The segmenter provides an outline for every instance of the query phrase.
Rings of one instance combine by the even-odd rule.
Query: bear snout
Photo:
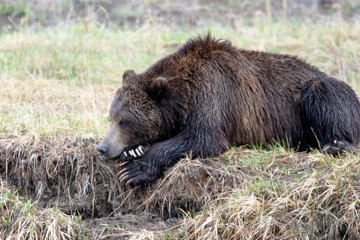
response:
[[[97,146],[97,150],[103,155],[107,155],[108,153],[108,148],[104,146],[101,144]]]

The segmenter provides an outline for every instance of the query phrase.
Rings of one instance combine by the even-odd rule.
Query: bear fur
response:
[[[338,154],[344,151],[354,151],[360,138],[360,104],[354,91],[345,83],[330,77],[316,68],[293,56],[237,49],[228,41],[216,40],[209,35],[190,40],[178,50],[158,61],[143,73],[137,74],[132,70],[127,70],[123,76],[123,85],[116,93],[112,103],[109,116],[110,128],[97,149],[110,159],[118,159],[122,161],[121,180],[134,186],[153,181],[167,168],[171,167],[187,153],[193,157],[207,157],[219,155],[234,145],[260,144],[267,145],[279,142],[301,151],[311,148],[318,148],[330,154]]]

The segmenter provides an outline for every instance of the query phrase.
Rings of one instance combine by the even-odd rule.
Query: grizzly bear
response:
[[[302,151],[317,147],[325,153],[336,155],[344,151],[354,152],[360,137],[360,104],[354,91],[342,81],[329,77],[323,72],[294,56],[243,50],[234,47],[229,41],[217,40],[209,35],[190,40],[177,51],[161,59],[140,75],[131,70],[124,71],[122,87],[118,89],[112,102],[109,115],[110,127],[97,149],[108,158],[121,161],[121,180],[133,186],[154,181],[167,168],[171,167],[181,158],[188,154],[194,158],[216,156],[227,150],[230,146],[255,144],[268,145],[278,142],[296,150]]]

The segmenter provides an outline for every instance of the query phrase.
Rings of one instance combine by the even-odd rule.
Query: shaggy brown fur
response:
[[[173,165],[185,154],[204,157],[219,155],[232,145],[257,144],[271,144],[279,141],[290,147],[302,150],[312,147],[324,149],[331,154],[336,154],[345,150],[353,151],[360,138],[360,104],[353,90],[345,83],[329,77],[318,69],[293,56],[253,51],[240,50],[234,47],[227,41],[218,41],[209,36],[189,41],[176,52],[160,60],[143,73],[137,74],[131,70],[124,72],[123,85],[117,92],[111,106],[110,115],[111,128],[97,149],[110,158],[123,160],[122,180],[135,185],[155,180],[162,173],[164,169]]]

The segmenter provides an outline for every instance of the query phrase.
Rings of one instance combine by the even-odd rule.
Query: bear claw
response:
[[[124,173],[124,174],[120,176],[119,181],[122,182],[128,178],[126,177],[128,177],[126,173]]]
[[[136,159],[141,157],[145,154],[146,150],[146,147],[142,145],[140,145],[134,148],[129,148],[125,150],[120,154],[120,158],[122,158],[124,160],[129,160]]]
[[[131,156],[136,157],[134,150],[130,150],[129,152]]]
[[[142,164],[141,162],[127,161],[120,165],[124,167],[118,174],[120,175],[119,179],[121,183],[122,182],[127,181],[127,183],[135,178],[136,178],[143,173],[142,170]]]
[[[121,167],[127,164],[129,162],[126,161],[124,162],[123,162],[117,165],[120,167]]]
[[[126,184],[132,187],[134,187],[144,184],[144,183],[153,181],[155,179],[150,178],[147,174],[141,173],[139,174],[135,176],[134,176],[126,182]]]
[[[322,148],[322,152],[326,153],[330,155],[338,155],[344,153],[345,151],[355,153],[357,152],[355,147],[350,143],[345,140],[335,140],[331,143],[327,144]]]

